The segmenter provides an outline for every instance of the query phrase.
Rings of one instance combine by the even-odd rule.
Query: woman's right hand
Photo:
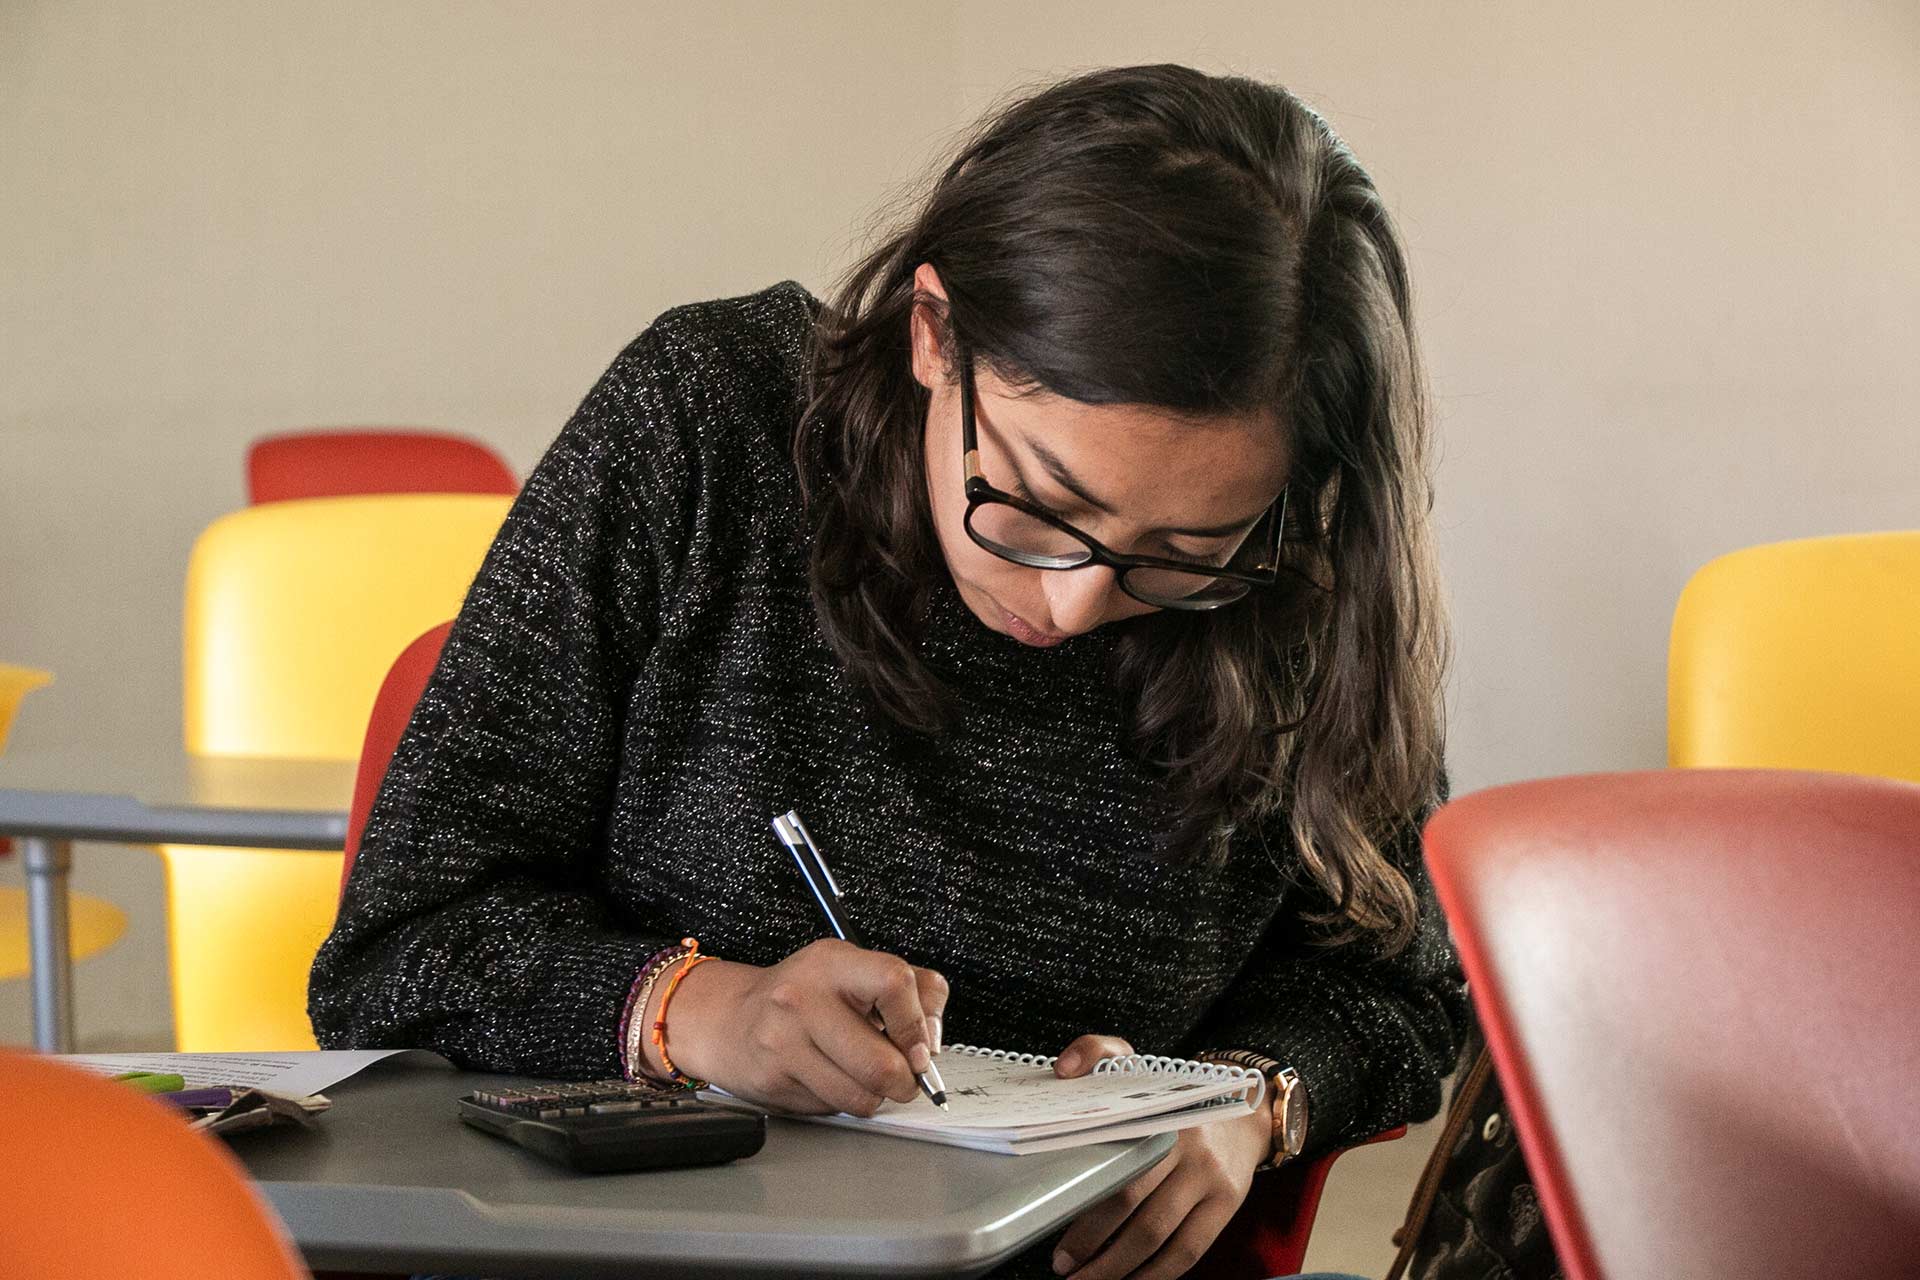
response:
[[[918,1092],[914,1073],[927,1070],[942,1038],[940,1024],[949,990],[943,976],[888,954],[859,948],[836,938],[810,943],[769,969],[717,959],[697,965],[683,980],[670,1005],[665,1049],[680,1072],[711,1082],[744,1099],[786,1112],[872,1114],[886,1098],[909,1103]],[[650,1071],[665,1073],[650,1035],[642,1038]],[[652,1022],[667,983],[658,983],[645,1016]],[[887,1031],[883,1034],[871,1016],[876,1007]]]

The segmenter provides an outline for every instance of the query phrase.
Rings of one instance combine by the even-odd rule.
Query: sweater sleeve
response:
[[[1190,1050],[1252,1049],[1297,1070],[1307,1088],[1309,1105],[1308,1154],[1350,1145],[1399,1124],[1428,1119],[1440,1109],[1443,1078],[1452,1070],[1469,1015],[1464,979],[1421,857],[1420,822],[1412,822],[1387,844],[1386,855],[1413,888],[1419,912],[1415,933],[1406,948],[1390,956],[1366,940],[1331,946],[1316,943],[1297,909],[1277,918],[1245,967],[1195,1031]]]
[[[595,386],[531,475],[484,561],[378,792],[334,927],[312,965],[308,1012],[323,1047],[424,1047],[473,1068],[562,1077],[618,1075],[617,1027],[626,994],[646,955],[671,940],[623,927],[595,883],[621,759],[625,700],[633,672],[651,644],[663,596],[670,596],[699,502],[691,427],[699,408],[681,378],[668,316],[632,343]]]

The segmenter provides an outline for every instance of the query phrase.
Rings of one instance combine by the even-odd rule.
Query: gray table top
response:
[[[518,1080],[405,1061],[380,1064],[328,1091],[336,1106],[310,1131],[274,1130],[234,1136],[233,1145],[313,1266],[324,1269],[428,1270],[560,1280],[564,1277],[977,1276],[994,1267],[1152,1165],[1172,1145],[1172,1135],[1024,1156],[1003,1156],[775,1119],[762,1152],[728,1166],[587,1177],[573,1174],[458,1121],[454,1101],[461,1094]]]
[[[171,743],[163,750],[140,750],[136,743],[105,746],[16,742],[0,760],[0,834],[131,843],[170,843],[337,850],[343,847],[356,766],[353,762],[229,757],[192,757]]]

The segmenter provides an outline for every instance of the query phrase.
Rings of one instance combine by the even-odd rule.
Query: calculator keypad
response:
[[[510,1115],[547,1120],[590,1115],[607,1115],[675,1108],[696,1101],[694,1093],[682,1088],[616,1080],[578,1083],[560,1083],[519,1090],[484,1091],[468,1095],[467,1101]]]

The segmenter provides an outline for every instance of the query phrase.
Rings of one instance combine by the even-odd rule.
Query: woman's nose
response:
[[[1092,630],[1106,620],[1117,588],[1117,575],[1113,569],[1099,565],[1074,570],[1043,572],[1042,577],[1045,586],[1051,620],[1055,630],[1066,635],[1076,635]]]

